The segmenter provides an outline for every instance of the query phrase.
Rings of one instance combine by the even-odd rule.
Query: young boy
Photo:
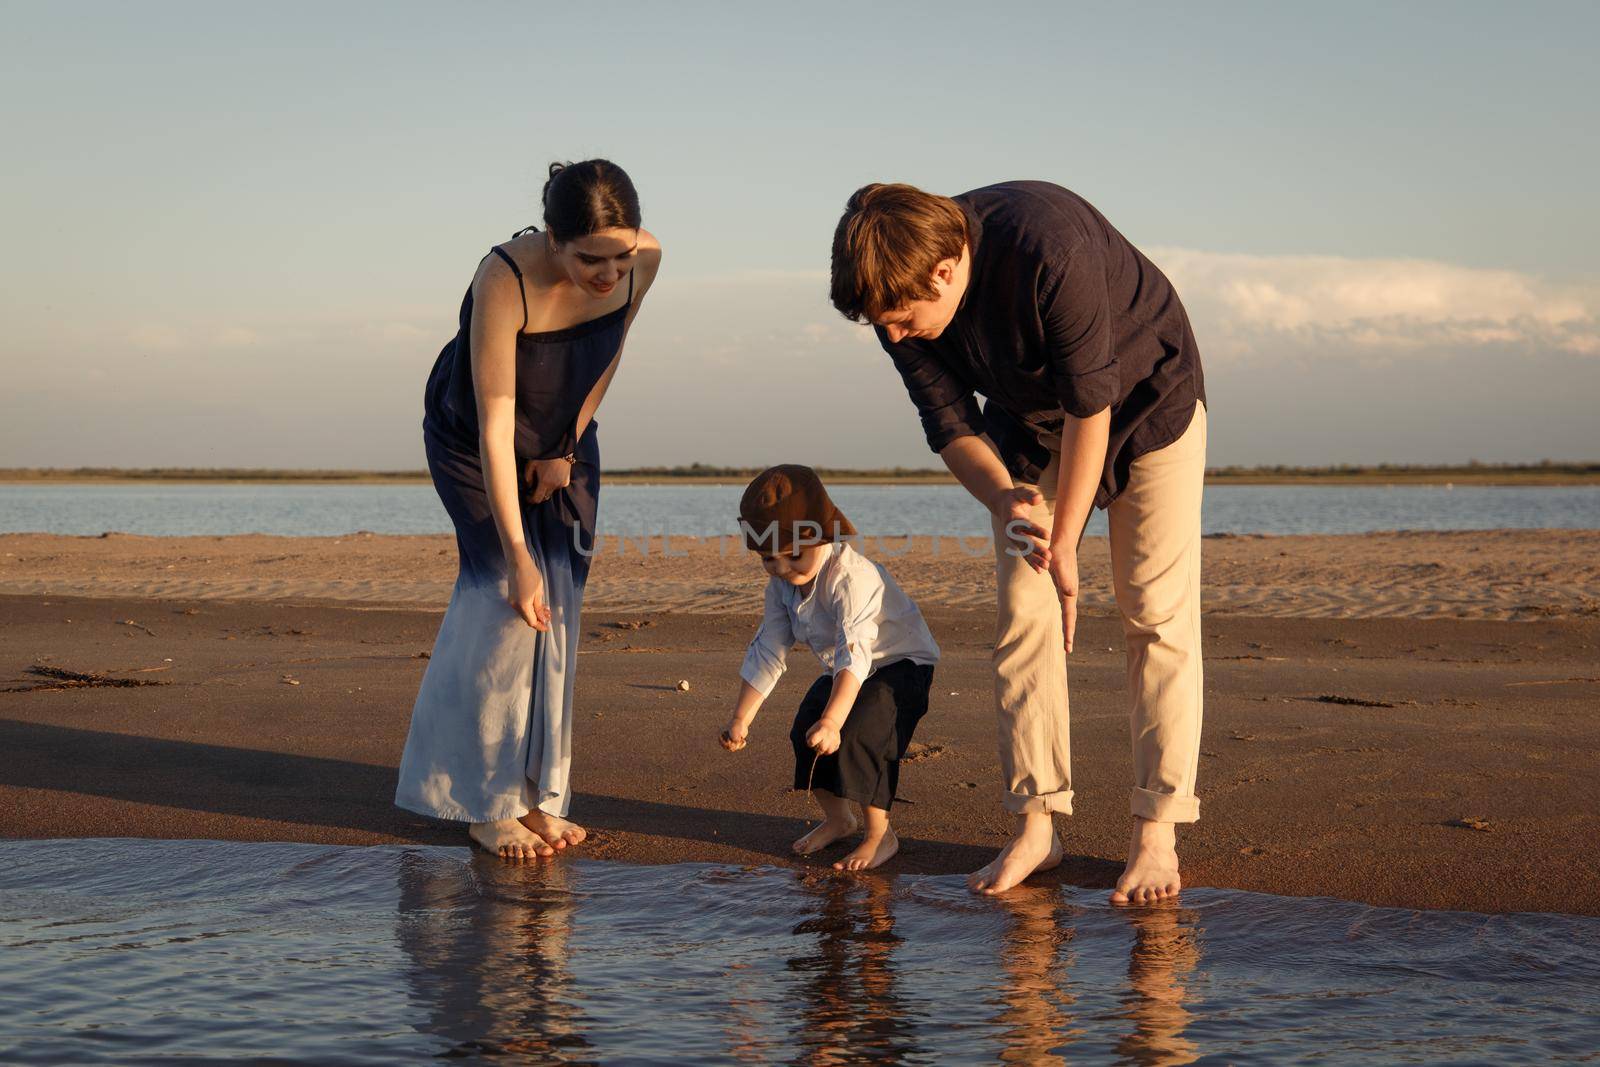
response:
[[[798,641],[809,646],[826,669],[801,700],[790,734],[796,758],[794,788],[811,789],[826,818],[791,846],[800,855],[815,853],[860,829],[851,804],[859,804],[866,829],[860,845],[832,866],[840,871],[876,868],[898,852],[898,840],[888,824],[900,764],[918,720],[924,715],[939,650],[917,608],[882,567],[858,553],[846,540],[857,531],[832,503],[814,470],[806,466],[786,465],[766,469],[747,488],[739,509],[747,547],[758,554],[768,575],[764,619],[745,656],[739,699],[720,741],[730,752],[744,748],[750,723],[786,668],[787,651]]]

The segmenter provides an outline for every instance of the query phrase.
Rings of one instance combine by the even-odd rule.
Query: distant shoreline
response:
[[[1388,485],[1569,486],[1600,484],[1600,462],[1580,463],[1342,466],[1326,467],[1226,467],[1207,470],[1208,485]],[[291,470],[223,468],[0,468],[0,484],[258,484],[427,484],[430,479],[424,471]],[[685,467],[606,470],[605,479],[613,484],[743,485],[758,472],[757,468],[724,468],[697,464]],[[955,484],[945,470],[899,468],[875,470],[818,468],[825,481],[838,484]]]

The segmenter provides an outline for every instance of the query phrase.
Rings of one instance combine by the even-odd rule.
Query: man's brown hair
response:
[[[871,321],[914,300],[932,299],[938,295],[931,281],[936,266],[945,259],[959,259],[968,240],[965,214],[954,200],[922,191],[912,185],[875,183],[860,188],[851,196],[836,229],[832,246],[831,299],[835,307],[852,322]]]

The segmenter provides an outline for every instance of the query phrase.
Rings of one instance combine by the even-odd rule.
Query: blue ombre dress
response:
[[[534,809],[565,817],[570,803],[571,724],[581,601],[593,547],[600,475],[596,423],[592,421],[579,438],[576,426],[582,404],[620,349],[634,289],[631,270],[627,305],[566,330],[527,333],[526,288],[516,262],[498,245],[491,251],[506,261],[523,287],[524,323],[516,344],[515,450],[519,461],[576,455],[570,485],[543,504],[521,506],[526,542],[542,576],[552,621],[548,633],[531,629],[507,602],[508,570],[485,489],[469,345],[473,300],[470,288],[461,307],[458,335],[442,349],[427,384],[423,430],[430,475],[458,536],[459,574],[416,701],[399,773],[396,802],[402,808],[445,819],[479,823],[519,817]]]

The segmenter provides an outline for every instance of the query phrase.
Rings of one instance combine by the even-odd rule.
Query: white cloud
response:
[[[260,345],[264,339],[261,331],[243,326],[234,325],[225,327],[217,331],[212,343],[221,348],[254,347]]]
[[[1207,354],[1240,357],[1278,349],[1288,340],[1329,344],[1337,349],[1452,349],[1504,344],[1589,355],[1600,353],[1600,288],[1557,284],[1514,271],[1471,268],[1431,260],[1229,254],[1174,248],[1154,249],[1151,257],[1176,284]]]

